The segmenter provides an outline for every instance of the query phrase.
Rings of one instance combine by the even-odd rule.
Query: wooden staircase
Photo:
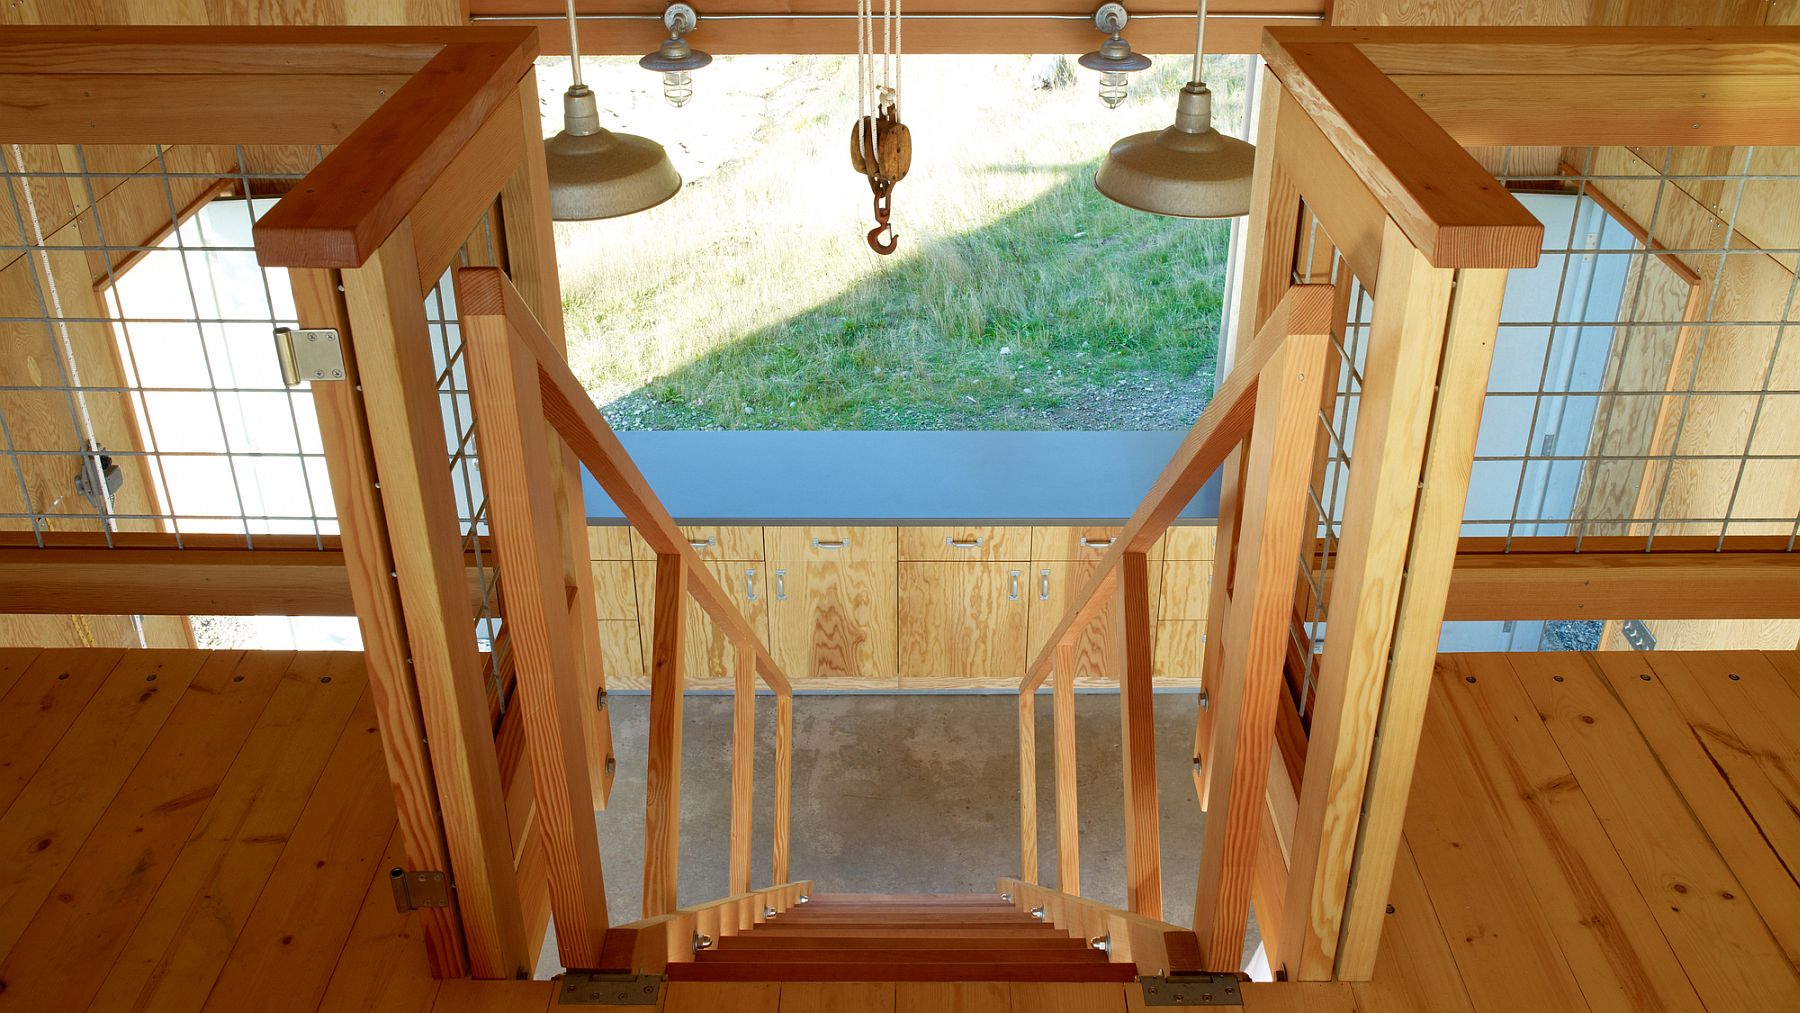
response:
[[[991,894],[814,894],[810,900],[698,952],[693,961],[668,964],[668,978],[673,981],[939,981],[1127,982],[1139,973],[1133,963],[1115,962],[1084,940]]]

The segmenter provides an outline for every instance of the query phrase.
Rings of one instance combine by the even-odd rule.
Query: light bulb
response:
[[[691,100],[693,93],[691,75],[686,71],[668,71],[663,74],[663,91],[666,101],[672,106],[678,108],[684,106]]]
[[[1099,97],[1108,108],[1117,108],[1126,98],[1130,79],[1126,73],[1119,71],[1109,71],[1101,74],[1099,81]]]

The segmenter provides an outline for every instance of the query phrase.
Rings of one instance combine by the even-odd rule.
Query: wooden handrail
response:
[[[517,338],[537,364],[545,417],[656,554],[678,556],[685,562],[691,595],[735,646],[756,652],[756,670],[766,686],[779,695],[791,695],[792,685],[759,637],[687,539],[604,418],[501,271],[494,267],[461,268],[457,273],[463,313],[503,313]]]
[[[1223,385],[1186,436],[1071,605],[1030,666],[1019,688],[1021,693],[1035,692],[1052,671],[1058,645],[1071,643],[1104,608],[1117,576],[1117,567],[1127,552],[1144,553],[1157,541],[1212,474],[1249,432],[1261,370],[1288,333],[1321,333],[1329,328],[1333,297],[1332,285],[1303,285],[1290,288],[1259,333],[1247,346]]]

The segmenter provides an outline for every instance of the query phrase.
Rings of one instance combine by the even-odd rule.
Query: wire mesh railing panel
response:
[[[1800,202],[1800,148],[1504,149],[1489,158],[1491,169],[1547,227],[1539,266],[1510,272],[1463,533],[1503,537],[1572,536],[1578,549],[1590,536],[1642,537],[1647,552],[1669,536],[1709,536],[1720,549],[1735,535],[1781,535],[1792,550],[1800,525],[1800,284],[1800,220],[1790,210]]]
[[[296,323],[286,272],[262,269],[250,238],[254,221],[322,157],[319,149],[224,146],[0,146],[6,193],[0,202],[0,450],[6,457],[0,483],[0,528],[32,532],[40,544],[55,532],[91,532],[110,545],[117,532],[160,532],[184,546],[189,535],[230,535],[252,549],[268,536],[302,537],[318,548],[338,529],[310,392],[284,385],[271,333]]]

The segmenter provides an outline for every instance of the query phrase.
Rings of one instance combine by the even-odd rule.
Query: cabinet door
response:
[[[1025,669],[1028,619],[1028,574],[1024,563],[991,562],[958,565],[964,572],[964,610],[960,625],[963,659],[967,677],[980,680],[1015,680],[1023,677]]]
[[[964,569],[972,564],[937,562],[903,562],[898,565],[897,613],[898,631],[898,674],[902,681],[920,678],[946,678],[960,675],[963,662],[956,635],[962,624],[965,608]]]
[[[639,626],[636,621],[604,620],[598,623],[603,668],[607,687],[611,689],[647,689],[649,684],[648,675],[639,637]]]
[[[1209,559],[1190,560],[1168,559],[1163,564],[1161,607],[1153,613],[1163,620],[1205,621],[1208,617],[1214,563]]]
[[[684,679],[690,683],[728,681],[733,678],[733,654],[729,640],[699,605],[690,598],[687,613],[687,632],[684,650]],[[705,565],[766,644],[768,635],[768,598],[763,563],[710,560]],[[639,601],[654,602],[655,562],[640,561],[635,564]],[[646,667],[651,659],[654,641],[654,610],[647,606],[639,612],[642,656]]]
[[[1159,685],[1175,685],[1197,687],[1201,681],[1205,645],[1207,637],[1206,624],[1200,621],[1158,621],[1154,653],[1153,677]]]
[[[1032,565],[1029,588],[1030,608],[1027,665],[1036,659],[1072,604],[1074,598],[1085,589],[1100,560],[1097,556],[1086,560],[1039,560]],[[1122,619],[1110,604],[1075,643],[1076,678],[1116,682],[1117,674],[1112,671],[1114,647],[1122,633]],[[1162,568],[1152,565],[1150,569],[1149,592],[1152,617],[1157,615],[1161,593]]]
[[[1028,578],[1025,564],[1000,562],[988,563],[903,562],[899,564],[898,593],[899,674],[904,686],[909,680],[1015,680],[1023,676],[1028,616]]]
[[[777,662],[793,680],[859,680],[868,685],[893,684],[896,677],[896,529],[888,528],[766,528],[765,534],[768,562],[770,648]]]

